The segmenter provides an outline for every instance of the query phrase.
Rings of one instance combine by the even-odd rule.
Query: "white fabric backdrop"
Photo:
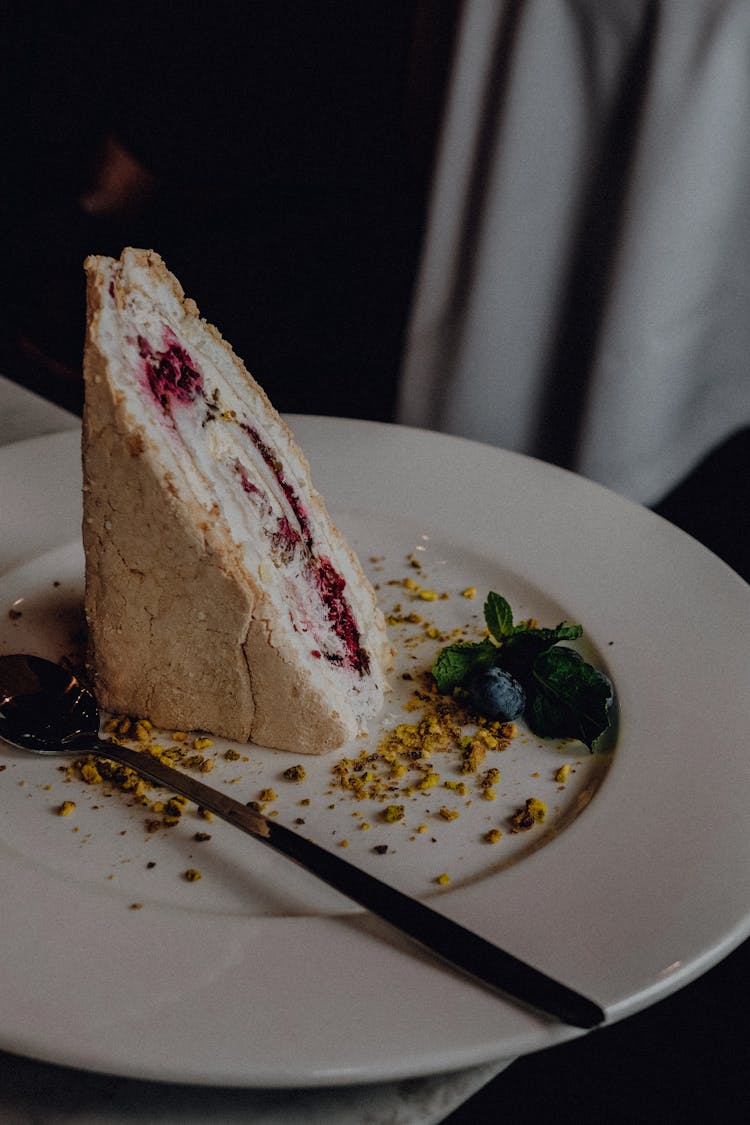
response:
[[[714,445],[750,421],[750,3],[746,0],[465,0],[438,149],[426,236],[401,381],[398,420],[476,438],[566,465],[646,504],[656,501]]]

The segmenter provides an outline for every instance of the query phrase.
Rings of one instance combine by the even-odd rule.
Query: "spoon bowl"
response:
[[[70,671],[34,655],[17,654],[0,657],[0,738],[14,747],[40,754],[93,753],[128,766],[141,775],[176,792],[279,851],[455,967],[484,984],[538,1010],[581,1028],[591,1028],[604,1021],[604,1012],[597,1004],[416,900],[409,897],[293,831],[144,752],[100,738],[100,715],[93,693]]]
[[[71,753],[68,744],[73,739],[76,743],[76,749],[80,750],[84,741],[98,738],[100,722],[98,709],[92,694],[73,673],[43,658],[21,654],[0,657],[0,737],[16,747],[38,753]]]

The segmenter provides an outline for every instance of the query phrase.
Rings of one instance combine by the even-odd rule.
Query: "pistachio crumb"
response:
[[[457,810],[451,809],[442,805],[438,811],[440,816],[447,821],[453,821],[459,818],[460,814]]]
[[[515,813],[511,818],[511,831],[515,833],[531,829],[535,824],[544,820],[546,815],[547,808],[544,802],[536,798],[531,797],[526,799],[524,807],[517,809]]]

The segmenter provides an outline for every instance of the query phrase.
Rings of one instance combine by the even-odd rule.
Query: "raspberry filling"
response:
[[[286,516],[278,516],[275,530],[270,533],[273,552],[282,563],[289,563],[299,547],[306,553],[304,573],[323,607],[327,621],[335,635],[343,642],[344,654],[315,649],[312,654],[317,658],[324,656],[329,662],[346,666],[363,675],[369,674],[369,656],[360,644],[360,637],[349,602],[344,593],[346,582],[327,557],[316,555],[309,519],[305,509],[290,483],[286,480],[281,462],[252,426],[241,424],[244,429],[275,476],[287,499],[299,528],[299,532]],[[255,499],[267,502],[265,495],[248,477],[238,461],[235,465],[244,491]]]
[[[143,373],[143,380],[165,415],[171,415],[173,403],[187,404],[193,402],[196,397],[204,397],[203,379],[190,357],[168,328],[164,330],[164,347],[163,351],[155,351],[143,336],[138,336],[138,347],[140,356],[144,360]]]
[[[369,673],[369,657],[360,644],[360,636],[348,601],[344,594],[345,580],[335,569],[328,558],[320,557],[314,566],[314,579],[319,596],[326,610],[326,614],[334,632],[343,642],[346,652],[344,663],[362,674]],[[325,654],[329,660],[335,660],[331,655]]]
[[[270,534],[272,551],[279,562],[290,563],[298,549],[305,551],[304,574],[323,608],[329,626],[342,643],[344,653],[314,650],[312,655],[325,657],[329,662],[349,667],[362,675],[369,674],[369,657],[360,644],[360,636],[345,590],[346,582],[327,557],[317,555],[308,514],[295,490],[286,478],[281,460],[253,426],[241,422],[241,427],[249,437],[276,479],[289,505],[297,527],[285,515],[277,516],[276,528]],[[186,405],[205,397],[203,377],[170,328],[164,328],[163,350],[155,350],[142,335],[137,338],[139,354],[143,361],[142,380],[164,414],[171,419],[174,404]],[[269,516],[274,512],[266,494],[251,480],[238,460],[234,467],[245,493],[261,506],[261,515]]]
[[[260,436],[255,428],[245,423],[241,423],[241,427],[248,435],[260,453],[267,466],[271,469],[286,497],[297,521],[302,535],[308,546],[312,547],[312,537],[307,512],[292,487],[286,479],[281,462],[270,447]]]

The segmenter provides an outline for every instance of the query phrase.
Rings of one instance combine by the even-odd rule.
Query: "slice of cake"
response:
[[[87,258],[87,330],[84,360],[85,398],[83,429],[85,605],[90,637],[90,660],[97,698],[105,710],[147,717],[162,728],[206,730],[222,737],[315,754],[353,739],[381,709],[392,654],[372,587],[311,483],[308,463],[283,420],[217,330],[200,318],[197,308],[155,252],[127,248],[119,261],[103,257]]]

